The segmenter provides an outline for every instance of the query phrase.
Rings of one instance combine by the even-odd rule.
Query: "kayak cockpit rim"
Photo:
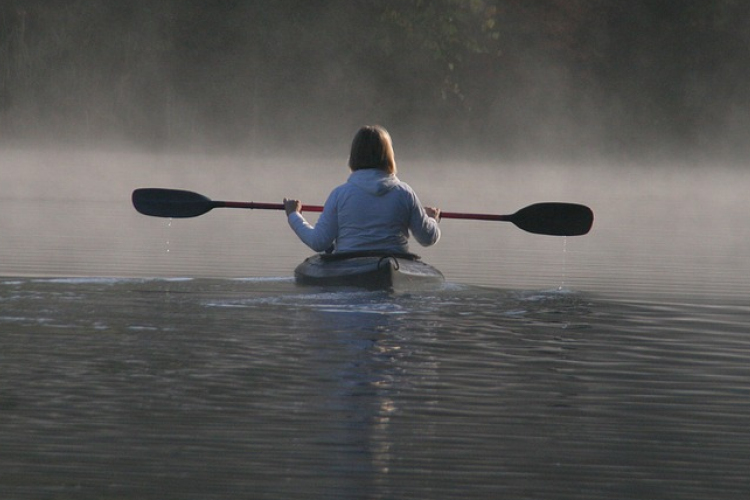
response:
[[[297,283],[304,285],[339,286],[352,286],[373,289],[412,288],[432,284],[441,283],[445,280],[441,272],[432,266],[423,262],[417,254],[409,253],[374,251],[361,251],[321,254],[316,254],[306,259],[294,270]]]

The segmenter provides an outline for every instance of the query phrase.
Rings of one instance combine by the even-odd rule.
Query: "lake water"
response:
[[[509,224],[445,220],[440,244],[417,252],[445,273],[448,282],[438,290],[403,293],[299,288],[291,278],[293,267],[310,253],[290,233],[282,213],[218,210],[196,219],[174,220],[141,217],[129,204],[131,190],[145,186],[193,189],[216,199],[274,202],[287,195],[318,204],[347,174],[333,162],[67,151],[8,151],[0,154],[0,499],[404,498],[623,499],[740,499],[750,495],[750,268],[746,194],[750,173],[727,165],[464,165],[448,167],[400,159],[401,178],[416,187],[422,201],[452,211],[508,213],[536,201],[572,201],[591,205],[597,217],[592,232],[585,237],[555,238],[527,234]]]

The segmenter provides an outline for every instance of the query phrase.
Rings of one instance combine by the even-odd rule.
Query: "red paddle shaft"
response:
[[[274,203],[248,202],[219,201],[214,203],[217,208],[235,208],[254,209],[277,210],[285,210],[284,204]],[[304,205],[302,208],[303,211],[314,212],[323,212],[323,206],[311,205]]]
[[[476,220],[499,221],[509,221],[511,216],[507,215],[483,214],[473,213],[444,212],[442,212],[441,210],[440,216],[441,218],[452,219],[465,219]]]
[[[284,204],[276,203],[248,202],[218,201],[215,204],[217,208],[235,208],[254,209],[277,210],[285,210]],[[466,219],[477,220],[500,221],[508,221],[508,215],[481,214],[471,213],[447,212],[441,212],[441,218],[452,219]],[[323,206],[315,205],[302,205],[302,211],[313,212],[323,212]]]

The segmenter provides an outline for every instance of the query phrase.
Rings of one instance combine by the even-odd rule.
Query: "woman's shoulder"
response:
[[[403,181],[401,181],[397,179],[397,182],[393,189],[400,191],[406,195],[413,196],[416,194],[415,190],[407,183]]]

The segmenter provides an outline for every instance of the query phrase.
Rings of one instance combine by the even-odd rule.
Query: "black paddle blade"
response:
[[[156,217],[181,218],[196,217],[204,214],[215,207],[214,202],[203,195],[190,191],[156,188],[140,188],[133,191],[132,196],[132,202],[136,210],[142,214]]]
[[[592,226],[594,217],[591,209],[583,205],[567,203],[550,202],[534,204],[522,209],[510,216],[508,220],[520,228],[530,233],[557,236],[577,236],[587,234]]]

